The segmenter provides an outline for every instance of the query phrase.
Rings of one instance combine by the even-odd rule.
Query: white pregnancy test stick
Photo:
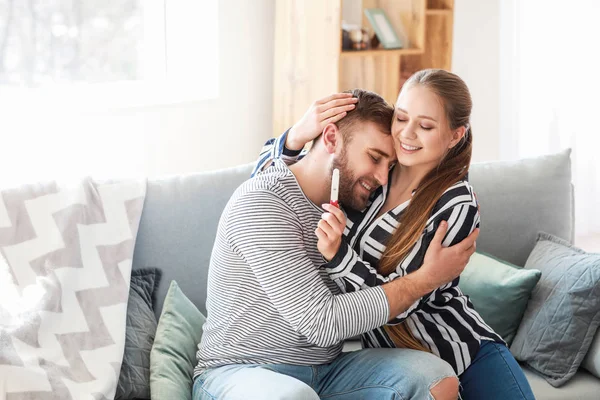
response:
[[[339,185],[339,171],[337,168],[333,170],[331,189],[330,204],[339,207],[338,199]]]

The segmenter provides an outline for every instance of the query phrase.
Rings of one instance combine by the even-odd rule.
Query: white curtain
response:
[[[572,170],[575,189],[576,236],[586,236],[600,233],[600,22],[600,0],[510,0],[501,6],[501,56],[502,60],[501,115],[501,146],[504,158],[521,158],[551,153],[567,148],[572,148]]]

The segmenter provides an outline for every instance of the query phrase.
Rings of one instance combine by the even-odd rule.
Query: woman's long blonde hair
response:
[[[471,159],[472,147],[472,130],[470,126],[470,118],[472,107],[472,100],[467,86],[461,78],[454,74],[444,70],[436,69],[428,69],[417,72],[410,77],[403,86],[402,91],[418,85],[429,89],[437,96],[443,106],[450,130],[454,130],[462,126],[467,126],[467,132],[458,144],[449,150],[438,166],[430,171],[424,178],[417,188],[408,206],[404,211],[401,218],[399,228],[392,234],[380,261],[378,270],[380,274],[387,275],[396,270],[397,266],[403,261],[420,238],[435,205],[445,191],[455,183],[465,178],[468,172]],[[420,350],[429,351],[427,347],[415,338],[406,324],[402,323],[398,325],[385,327],[386,331],[397,347],[402,347]]]

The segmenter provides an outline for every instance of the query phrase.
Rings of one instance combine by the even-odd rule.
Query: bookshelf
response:
[[[275,16],[274,87],[273,109],[274,133],[278,134],[290,126],[302,116],[312,101],[332,93],[359,87],[376,92],[393,104],[403,83],[413,72],[425,68],[436,68],[451,69],[454,0],[331,0],[321,1],[277,0]],[[342,50],[341,24],[343,15],[351,11],[356,15],[362,15],[362,26],[372,29],[363,11],[367,8],[382,8],[404,43],[402,49]],[[354,7],[350,11],[344,7]]]

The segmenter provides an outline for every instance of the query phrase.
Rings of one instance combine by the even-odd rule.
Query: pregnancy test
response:
[[[331,189],[330,202],[331,206],[332,205],[339,208],[338,198],[339,186],[339,171],[337,168],[333,170]]]

